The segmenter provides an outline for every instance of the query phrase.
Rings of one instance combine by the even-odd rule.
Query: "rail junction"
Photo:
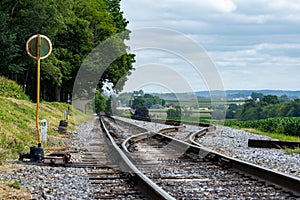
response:
[[[178,122],[167,122],[168,127],[156,132],[116,118],[101,116],[95,119],[91,134],[87,139],[86,152],[81,162],[72,162],[65,165],[67,167],[89,168],[89,178],[94,188],[91,198],[96,199],[300,199],[300,178],[268,169],[223,155],[202,146],[196,142],[196,138],[215,130],[215,127],[207,124],[189,124],[197,127],[198,131],[189,132],[182,138],[176,139],[172,133],[184,129],[185,125]],[[155,121],[155,123],[163,123],[163,121]]]

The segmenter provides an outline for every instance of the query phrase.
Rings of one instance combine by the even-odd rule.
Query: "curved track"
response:
[[[209,199],[213,198],[240,199],[260,198],[271,199],[297,199],[299,194],[298,186],[292,187],[288,184],[295,184],[300,183],[299,180],[293,180],[296,182],[288,183],[285,188],[276,186],[273,181],[273,178],[269,178],[267,182],[263,181],[265,174],[271,175],[275,175],[274,172],[266,172],[265,170],[231,158],[224,156],[212,151],[179,141],[161,134],[145,133],[130,137],[126,140],[122,148],[127,148],[132,159],[141,171],[177,199],[185,198],[192,199]],[[253,178],[247,174],[255,174],[262,179]],[[134,131],[133,125],[124,125],[127,130],[130,126]],[[213,127],[207,127],[200,133],[206,133],[204,132]],[[120,130],[121,128],[121,123],[117,123]],[[167,129],[162,132],[168,132]],[[127,134],[129,136],[134,134]],[[282,177],[284,179],[289,177]]]

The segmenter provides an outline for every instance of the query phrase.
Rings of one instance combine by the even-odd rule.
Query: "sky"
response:
[[[129,82],[135,82],[135,89],[148,86],[134,80],[137,74],[146,74],[146,78],[156,77],[155,84],[170,91],[168,83],[160,84],[157,77],[165,77],[168,73],[165,69],[173,71],[187,83],[193,91],[220,88],[213,83],[221,80],[224,90],[245,89],[253,89],[300,90],[300,0],[168,0],[121,0],[121,9],[129,23],[128,28],[134,33],[130,40],[136,41],[136,35],[143,36],[142,40],[145,44],[133,45],[132,52],[136,54],[135,70],[129,78]],[[217,69],[210,73],[217,78],[213,78],[200,67],[200,71],[195,72],[195,66],[197,61],[190,57],[182,51],[177,51],[176,47],[190,49],[199,54],[206,53],[208,57],[203,59],[206,66]],[[161,37],[174,33],[174,37],[183,39],[188,45],[182,47],[183,43]],[[160,34],[146,35],[149,26],[155,29],[168,30]],[[136,34],[136,30],[144,30],[140,34]],[[177,85],[184,85],[181,80],[179,80]],[[147,48],[151,42],[154,48]],[[178,87],[179,92],[186,89]],[[149,71],[153,64],[153,72]],[[195,42],[199,47],[194,47]],[[129,40],[128,45],[132,45]],[[161,67],[161,71],[157,66]]]

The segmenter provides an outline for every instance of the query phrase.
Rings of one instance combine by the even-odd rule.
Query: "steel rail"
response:
[[[195,141],[196,136],[199,135],[203,135],[210,131],[206,129],[203,130],[195,133],[190,136],[190,142],[195,145],[200,149],[204,149],[205,151],[209,151],[209,152],[214,159],[224,162],[225,162],[231,167],[238,170],[257,178],[261,179],[269,183],[279,186],[279,187],[291,192],[295,195],[300,196],[300,178],[283,173],[260,166],[238,159],[230,157],[212,150],[207,148]]]
[[[122,146],[126,152],[129,152],[127,148],[130,144],[127,142],[136,142],[143,139],[147,137],[153,137],[154,135],[158,135],[172,142],[168,143],[179,149],[187,149],[193,152],[197,152],[200,158],[208,158],[213,162],[220,163],[238,171],[251,176],[252,177],[262,180],[266,182],[277,186],[297,196],[300,196],[300,178],[286,174],[260,166],[244,161],[224,155],[222,154],[207,148],[196,142],[194,140],[197,134],[203,135],[212,130],[212,127],[208,127],[200,131],[196,132],[190,136],[190,140],[191,144],[160,133],[151,133],[147,132],[127,138],[127,140],[123,142]],[[172,131],[172,128],[168,128],[164,131]],[[162,132],[164,132],[163,128]]]
[[[127,172],[131,174],[134,178],[138,188],[148,197],[152,199],[161,199],[174,200],[175,198],[170,195],[151,180],[140,171],[137,168],[131,161],[124,152],[120,149],[107,129],[100,116],[100,118],[101,126],[110,142],[110,144],[112,152],[109,152],[113,155],[111,156],[124,172]]]

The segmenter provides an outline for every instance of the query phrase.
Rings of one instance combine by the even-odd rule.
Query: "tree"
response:
[[[234,119],[235,117],[235,115],[237,111],[239,108],[240,107],[236,104],[230,104],[229,103],[228,108],[226,112],[226,118],[229,119]]]
[[[253,92],[251,95],[251,97],[255,102],[257,99],[262,100],[262,99],[264,96],[264,94],[262,93]]]
[[[140,107],[144,107],[145,105],[145,99],[141,97],[135,97],[133,101],[132,102],[131,108],[136,109]]]
[[[181,110],[180,106],[176,106],[175,108],[168,109],[167,112],[167,118],[170,119],[181,119]]]
[[[290,100],[290,99],[287,95],[283,95],[278,98],[279,100],[279,102],[289,102]]]
[[[128,23],[120,9],[120,1],[116,0],[47,0],[43,1],[31,0],[14,1],[8,0],[0,0],[0,31],[1,53],[0,74],[15,80],[20,84],[28,86],[26,92],[33,99],[35,99],[35,90],[36,74],[35,61],[27,56],[24,48],[27,40],[30,36],[38,33],[46,35],[50,38],[53,44],[53,51],[50,57],[42,61],[41,78],[41,90],[43,98],[49,101],[66,101],[68,94],[72,93],[74,83],[77,73],[80,68],[83,61],[93,49],[107,39],[116,34],[124,31],[124,34],[120,34],[118,42],[113,44],[111,48],[118,52],[125,52],[113,62],[94,85],[98,85],[100,92],[105,82],[113,83],[113,87],[117,92],[121,90],[127,78],[126,77],[133,68],[134,55],[127,53],[128,48],[123,41],[129,38],[129,32],[126,28]],[[90,71],[94,72],[99,70],[99,62],[92,65]],[[88,77],[86,82],[89,82]]]
[[[106,101],[105,97],[101,94],[101,91],[97,90],[95,94],[95,113],[99,113],[105,111],[106,105]]]
[[[266,95],[268,96],[264,96],[261,101],[262,104],[265,105],[274,104],[278,104],[279,102],[278,97],[274,95]]]

